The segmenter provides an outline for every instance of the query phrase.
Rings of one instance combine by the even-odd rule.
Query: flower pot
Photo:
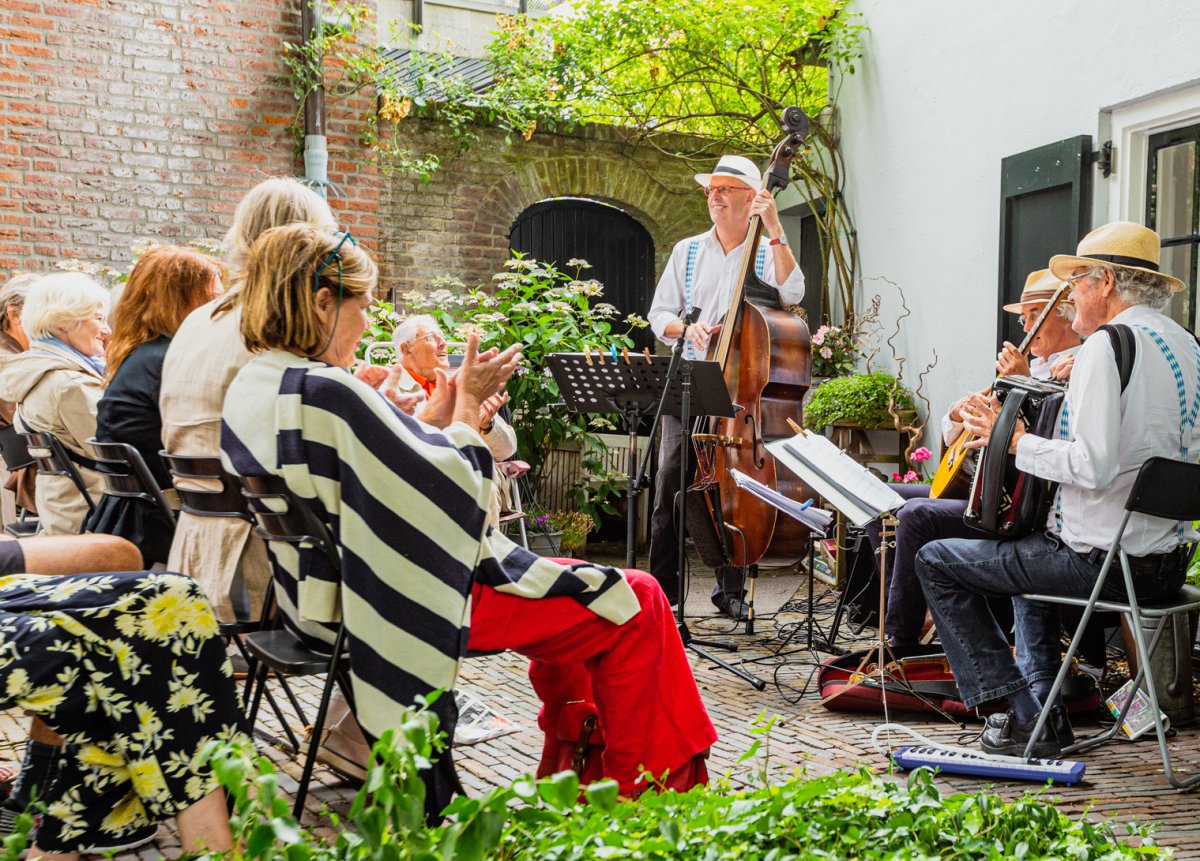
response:
[[[558,531],[544,532],[531,526],[528,531],[529,547],[530,551],[541,556],[559,556],[559,543],[562,533]]]

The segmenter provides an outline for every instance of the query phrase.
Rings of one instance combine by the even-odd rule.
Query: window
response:
[[[1146,224],[1158,232],[1162,243],[1161,270],[1184,281],[1186,288],[1174,297],[1166,312],[1176,321],[1195,332],[1197,325],[1197,255],[1200,250],[1200,173],[1197,156],[1200,149],[1200,123],[1148,136],[1147,156]]]

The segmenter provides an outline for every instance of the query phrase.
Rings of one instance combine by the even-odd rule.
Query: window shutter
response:
[[[1092,141],[1091,136],[1081,135],[1010,156],[1002,159],[998,323],[997,347],[1006,340],[1018,345],[1024,335],[1015,315],[1003,312],[1002,305],[1018,301],[1027,276],[1032,271],[1045,268],[1052,255],[1073,252],[1079,240],[1089,230],[1091,209]]]

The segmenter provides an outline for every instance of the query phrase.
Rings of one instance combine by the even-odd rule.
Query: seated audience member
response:
[[[157,822],[175,816],[184,851],[227,850],[232,844],[224,796],[210,770],[196,760],[208,741],[237,735],[241,717],[231,672],[210,606],[194,582],[175,574],[136,572],[95,574],[136,565],[140,554],[132,545],[117,537],[88,535],[0,541],[0,633],[6,646],[0,662],[0,709],[20,708],[32,713],[66,742],[51,773],[27,771],[6,805],[27,804],[33,790],[46,806],[30,858],[50,853],[63,858],[116,851],[149,842],[157,833]]]
[[[1019,421],[1009,446],[1019,470],[1060,484],[1044,531],[1008,541],[951,539],[929,543],[918,553],[915,567],[966,706],[1007,698],[1010,711],[990,717],[980,742],[987,753],[1021,755],[1061,662],[1058,608],[1018,597],[1031,592],[1084,598],[1089,596],[1123,515],[1126,500],[1140,467],[1149,457],[1187,458],[1200,449],[1200,433],[1190,406],[1200,398],[1200,350],[1191,333],[1160,312],[1183,283],[1159,272],[1160,240],[1156,232],[1134,223],[1117,222],[1095,229],[1080,241],[1076,255],[1058,255],[1049,262],[1054,276],[1073,283],[1074,330],[1088,339],[1078,353],[1063,411],[1069,417],[1066,439],[1044,439],[1025,432]],[[1166,600],[1176,595],[1185,578],[1188,559],[1182,542],[1191,526],[1135,513],[1124,536],[1139,601]],[[1128,325],[1135,338],[1136,355],[1128,385],[1122,390],[1112,340],[1093,334],[1105,323]],[[1034,756],[1053,756],[1074,739],[1061,702],[1053,702],[1046,734],[1033,745]],[[962,409],[964,427],[987,445],[998,411],[996,404],[973,402]],[[1004,634],[987,609],[988,596],[1012,596],[1016,627],[1016,662]],[[1125,601],[1124,583],[1119,576],[1108,578],[1102,597]]]
[[[401,322],[391,335],[399,359],[384,376],[370,379],[366,370],[355,375],[378,388],[395,403],[411,415],[420,418],[438,383],[438,371],[449,372],[449,363],[446,338],[435,319],[429,315],[414,315]],[[508,399],[506,394],[500,393],[487,399],[481,406],[478,429],[495,460],[500,461],[513,457],[517,449],[515,430],[498,413]],[[412,409],[404,408],[411,403]]]
[[[927,606],[915,569],[916,554],[926,544],[937,539],[985,537],[963,521],[966,499],[928,498],[929,485],[894,485],[895,490],[910,501],[898,511],[893,550],[889,551],[885,632],[894,647],[908,647],[918,645],[926,616]],[[1076,311],[1065,298],[1058,306],[1055,314],[1047,319],[1029,346],[1032,361],[1028,363],[1015,345],[1006,341],[997,356],[996,372],[1003,375],[1024,374],[1040,379],[1067,379],[1081,343],[1079,334],[1071,328]],[[1019,302],[1003,306],[1006,312],[1018,314],[1022,328],[1029,333],[1061,282],[1047,268],[1029,274]],[[977,393],[971,393],[952,405],[942,422],[943,442],[950,446],[962,433],[962,410],[977,401],[986,401]],[[867,533],[878,559],[880,543],[879,521],[868,524]],[[1005,609],[999,609],[1005,619],[1011,614]]]
[[[32,342],[29,351],[0,358],[0,397],[17,404],[15,424],[19,431],[52,432],[74,458],[92,499],[98,499],[105,483],[100,474],[86,465],[92,454],[85,441],[96,434],[96,406],[103,392],[104,346],[110,332],[106,322],[108,291],[82,273],[57,273],[41,277],[28,291],[20,319]],[[39,534],[50,536],[80,533],[89,508],[75,483],[65,476],[38,474],[36,485],[36,505],[41,526]]]
[[[107,386],[98,406],[96,440],[127,443],[138,451],[160,489],[174,499],[171,478],[159,453],[162,446],[162,420],[159,403],[163,363],[173,335],[190,312],[222,293],[220,266],[216,260],[195,250],[177,246],[161,246],[146,251],[135,264],[113,315],[113,333],[107,349]],[[174,531],[173,525],[154,505],[143,500],[103,495],[87,524],[88,531],[122,536],[139,547],[146,567],[167,561]]]
[[[544,705],[541,726],[552,728],[567,701],[594,698],[605,736],[603,769],[628,795],[641,791],[640,772],[671,773],[670,786],[682,789],[707,779],[702,756],[716,738],[661,589],[651,576],[582,563],[566,565],[535,556],[487,527],[485,518],[495,465],[478,431],[481,404],[500,389],[519,363],[516,347],[477,354],[477,340],[469,337],[463,366],[437,386],[418,422],[347,372],[366,327],[377,275],[374,263],[345,236],[294,224],[263,233],[252,249],[242,290],[241,334],[256,357],[239,372],[226,397],[222,433],[223,460],[236,475],[278,475],[330,525],[342,548],[343,566],[338,584],[319,552],[273,555],[285,625],[310,644],[330,644],[339,618],[347,628],[357,716],[370,741],[377,739],[418,696],[453,687],[466,650],[512,649],[533,658],[529,676]],[[448,749],[423,776],[428,787],[426,814],[434,819],[460,787]],[[453,696],[443,695],[432,707],[452,737],[457,715]]]
[[[43,276],[33,273],[25,273],[13,277],[0,290],[0,356],[16,355],[29,349],[30,343],[21,321],[25,298],[30,286]],[[12,493],[16,504],[31,515],[36,515],[36,485],[37,465],[33,464],[8,473],[0,464],[4,489]],[[0,428],[11,427],[16,403],[0,399]],[[7,501],[3,513],[3,522],[15,520],[15,512]]]
[[[159,403],[162,421],[162,448],[171,454],[218,457],[220,445],[220,414],[226,390],[239,369],[252,357],[239,338],[240,304],[239,275],[251,245],[260,233],[273,227],[300,221],[331,230],[337,225],[326,201],[314,191],[291,178],[273,177],[256,184],[239,202],[224,243],[229,292],[188,314],[171,341],[163,365]],[[180,512],[166,568],[198,579],[222,622],[258,618],[271,573],[265,548],[247,521],[228,517],[202,517]]]

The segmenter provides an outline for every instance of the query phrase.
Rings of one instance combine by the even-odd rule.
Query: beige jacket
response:
[[[95,436],[97,404],[103,394],[103,381],[94,370],[74,354],[51,345],[37,344],[32,350],[0,358],[0,398],[18,404],[15,423],[19,431],[51,432],[70,450],[87,457],[94,455],[84,441]],[[40,534],[48,536],[78,534],[81,530],[88,511],[87,503],[69,478],[38,473],[36,485],[36,503],[41,526]],[[93,500],[98,500],[104,488],[103,478],[98,472],[80,467],[80,472]]]
[[[240,309],[229,310],[213,318],[218,299],[197,309],[186,318],[172,340],[164,363],[160,396],[164,450],[174,454],[218,456],[220,445],[221,410],[227,388],[243,365],[253,358],[240,341]],[[272,577],[265,546],[246,521],[234,518],[202,517],[180,513],[167,568],[187,575],[199,582],[222,621],[232,621],[239,616],[256,619],[261,611],[262,599]]]

